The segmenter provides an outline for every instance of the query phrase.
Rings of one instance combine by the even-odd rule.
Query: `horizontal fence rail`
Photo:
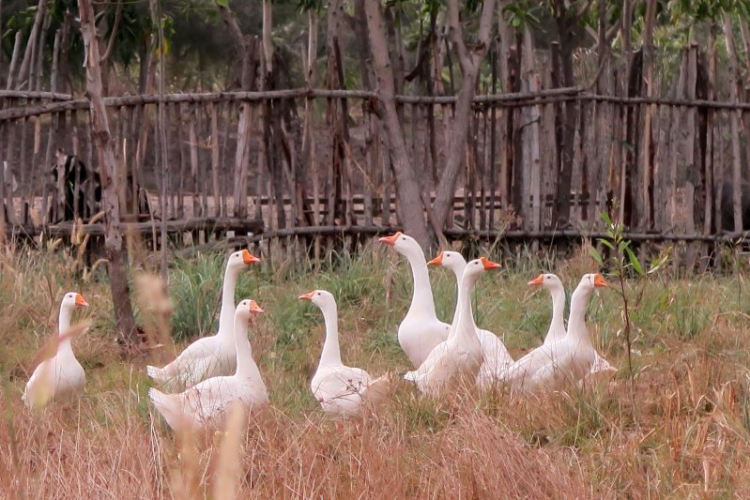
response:
[[[694,249],[695,257],[706,253],[708,243],[735,242],[748,236],[733,226],[733,203],[738,190],[742,208],[750,205],[750,190],[733,182],[733,147],[730,114],[739,114],[743,137],[750,131],[750,120],[744,120],[750,104],[691,99],[688,92],[668,98],[625,97],[593,94],[583,86],[475,97],[466,152],[445,234],[450,239],[538,241],[560,238],[603,238],[602,212],[611,211],[628,226],[632,241],[670,241],[704,245]],[[263,92],[229,92],[138,95],[106,98],[126,228],[136,233],[153,234],[159,220],[168,220],[168,233],[243,234],[250,242],[273,238],[315,238],[374,235],[400,228],[397,192],[384,128],[371,103],[380,98],[377,92],[304,88]],[[88,100],[63,94],[44,92],[0,91],[0,161],[7,161],[7,169],[0,169],[0,184],[6,222],[12,234],[64,236],[75,230],[94,236],[104,234],[101,221],[87,222],[100,208],[90,185],[80,178],[71,180],[74,199],[66,201],[60,177],[61,152],[73,156],[91,171],[97,170],[89,139]],[[396,96],[406,145],[427,200],[433,200],[441,176],[456,98],[452,96]],[[744,140],[740,143],[742,178],[749,179],[750,149]],[[164,106],[166,144],[163,151],[157,140],[159,106]],[[82,224],[59,220],[67,202],[73,209]],[[650,140],[646,142],[642,127],[647,109],[653,126]],[[562,118],[575,109],[575,128],[567,130]],[[572,158],[563,157],[567,140],[573,141]],[[563,175],[569,175],[570,191],[562,193]]]

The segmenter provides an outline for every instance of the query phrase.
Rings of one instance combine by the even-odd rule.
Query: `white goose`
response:
[[[60,307],[58,325],[59,335],[55,353],[52,357],[44,360],[36,367],[25,388],[22,399],[26,406],[33,409],[43,408],[51,399],[63,399],[67,397],[79,395],[83,392],[85,385],[85,373],[83,368],[76,358],[71,347],[70,329],[71,317],[74,309],[78,307],[89,307],[87,303],[80,294],[73,292],[65,294]]]
[[[477,375],[476,384],[483,389],[490,387],[493,382],[501,374],[513,363],[513,359],[501,340],[494,333],[477,327],[476,331],[484,353],[484,361]],[[460,287],[462,276],[467,264],[464,258],[460,253],[452,251],[441,251],[436,258],[428,262],[428,265],[435,265],[445,267],[452,271],[455,275],[458,287]],[[459,318],[458,301],[452,325],[454,327]]]
[[[434,395],[449,389],[455,383],[464,378],[475,381],[480,368],[484,360],[482,345],[477,335],[477,328],[474,321],[471,303],[471,292],[478,279],[485,271],[502,267],[483,257],[468,263],[462,277],[458,295],[458,318],[453,325],[448,339],[433,350],[423,364],[416,370],[407,373],[403,378],[415,382],[422,393]]]
[[[374,379],[364,370],[346,366],[342,363],[339,343],[337,305],[332,294],[324,290],[315,290],[299,297],[299,299],[310,301],[322,310],[326,331],[326,337],[318,368],[311,382],[312,393],[327,413],[335,418],[346,418],[360,414],[365,404],[376,404],[382,401],[390,390],[391,380],[387,375]]]
[[[547,274],[541,274],[536,278],[528,283],[529,285],[542,286],[550,291],[552,300],[553,310],[552,318],[548,332],[543,345],[548,345],[558,341],[564,339],[567,333],[564,324],[563,319],[565,304],[565,292],[561,280],[554,274],[549,273]],[[595,351],[595,359],[590,371],[590,375],[600,372],[607,371],[617,371],[610,364]]]
[[[234,316],[234,333],[236,345],[236,369],[234,375],[209,378],[179,394],[166,394],[154,388],[150,389],[149,396],[156,408],[175,432],[200,431],[208,427],[219,425],[230,405],[236,401],[240,401],[248,413],[268,403],[268,393],[257,366],[253,359],[250,343],[248,339],[248,326],[251,316],[264,312],[254,300],[243,300],[237,306]]]
[[[415,368],[420,367],[434,347],[443,342],[447,339],[450,326],[437,318],[425,257],[421,247],[414,239],[398,231],[392,236],[380,238],[380,241],[393,247],[397,252],[406,257],[410,265],[413,277],[413,295],[411,305],[398,330],[398,339],[401,346]]]
[[[572,296],[570,318],[567,334],[562,340],[544,345],[532,351],[514,363],[504,377],[513,387],[525,390],[534,390],[540,388],[556,388],[566,379],[579,382],[588,375],[594,363],[596,353],[584,321],[588,299],[595,288],[608,286],[599,274],[585,274]]]
[[[231,254],[228,259],[223,282],[222,301],[217,334],[199,339],[191,344],[174,360],[163,368],[147,366],[147,375],[159,383],[165,384],[171,391],[189,387],[209,378],[233,373],[235,369],[236,352],[233,328],[235,311],[234,298],[236,285],[240,271],[255,262],[260,262],[260,259],[252,255],[246,249]]]

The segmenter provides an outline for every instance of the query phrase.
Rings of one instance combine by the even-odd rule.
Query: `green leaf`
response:
[[[602,258],[599,253],[595,248],[591,247],[589,250],[589,254],[601,267],[603,264]]]
[[[645,274],[642,268],[641,264],[633,251],[629,248],[625,246],[625,252],[627,255],[631,265],[640,276],[644,276]]]
[[[605,211],[606,212],[601,212],[600,216],[607,226],[611,226],[612,224],[612,222],[608,213]]]
[[[599,238],[599,242],[614,251],[615,249],[612,243],[610,243],[607,239]]]

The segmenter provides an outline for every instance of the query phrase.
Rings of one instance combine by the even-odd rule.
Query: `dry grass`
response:
[[[402,373],[408,366],[393,337],[409,299],[409,275],[402,261],[381,250],[370,250],[359,260],[343,262],[339,271],[317,274],[252,270],[242,276],[237,297],[253,296],[267,312],[250,331],[253,351],[270,391],[272,404],[243,424],[239,415],[227,431],[192,440],[175,438],[150,407],[145,396],[150,384],[142,371],[147,361],[163,354],[159,350],[122,360],[114,343],[107,287],[93,277],[78,283],[60,254],[4,255],[0,261],[0,366],[3,419],[0,423],[0,498],[376,498],[730,498],[750,495],[750,390],[748,386],[750,306],[743,278],[699,277],[691,281],[653,281],[633,316],[636,332],[633,381],[624,372],[627,358],[617,333],[622,323],[615,294],[604,292],[593,299],[589,309],[590,329],[605,357],[622,369],[615,376],[580,390],[533,396],[497,392],[442,400],[419,397],[403,382],[385,408],[340,428],[326,419],[309,393],[309,381],[319,355],[324,331],[319,314],[296,301],[297,294],[322,287],[338,296],[344,361],[377,375],[390,371]],[[35,355],[55,326],[58,301],[64,291],[81,290],[92,307],[77,319],[91,319],[92,330],[74,339],[74,349],[88,373],[87,393],[80,401],[53,405],[41,413],[28,412],[19,400]],[[533,262],[519,262],[516,270],[482,279],[477,297],[480,323],[504,337],[514,356],[539,343],[549,321],[549,298],[523,285],[540,268]],[[453,281],[447,272],[433,271],[438,311],[449,311],[453,300]],[[568,288],[591,266],[582,256],[556,266]],[[171,292],[183,284],[193,264],[188,261],[174,270]],[[174,302],[176,324],[187,317],[189,295]],[[391,298],[387,308],[382,301],[387,289]],[[216,308],[206,304],[206,315]]]

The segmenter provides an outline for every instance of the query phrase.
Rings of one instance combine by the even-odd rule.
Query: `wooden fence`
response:
[[[680,240],[702,242],[736,239],[735,226],[727,227],[727,208],[739,192],[741,203],[750,203],[742,184],[750,177],[750,147],[736,135],[748,136],[750,104],[710,101],[695,92],[701,82],[681,83],[675,97],[655,99],[596,95],[581,87],[475,97],[467,149],[446,234],[451,240],[469,237],[490,240],[502,235],[522,241],[601,234],[600,212],[614,210],[636,240]],[[385,134],[374,110],[375,92],[293,89],[269,92],[239,92],[112,97],[106,99],[128,228],[149,235],[165,217],[172,232],[253,233],[252,238],[354,234],[376,234],[399,227],[399,208]],[[50,225],[50,211],[61,191],[50,179],[58,147],[93,167],[87,99],[42,92],[0,91],[0,161],[6,161],[10,170],[0,169],[2,202],[6,209],[6,221],[15,233],[65,235],[71,224]],[[434,194],[440,176],[455,98],[400,96],[397,101],[411,160],[426,194]],[[565,163],[562,135],[574,138],[569,192],[559,191]],[[722,182],[735,180],[733,166],[737,154],[745,181],[730,183],[722,193]],[[164,144],[159,143],[158,103],[162,102],[165,116]],[[572,109],[576,114],[575,130],[566,129],[561,117]],[[137,204],[139,188],[151,204],[148,212]],[[647,142],[643,132],[646,113],[651,119],[651,136]],[[82,230],[99,235],[101,226],[93,224]],[[732,114],[739,118],[740,130],[732,130]],[[569,212],[561,226],[560,210]],[[17,187],[13,188],[9,173],[14,174]]]

